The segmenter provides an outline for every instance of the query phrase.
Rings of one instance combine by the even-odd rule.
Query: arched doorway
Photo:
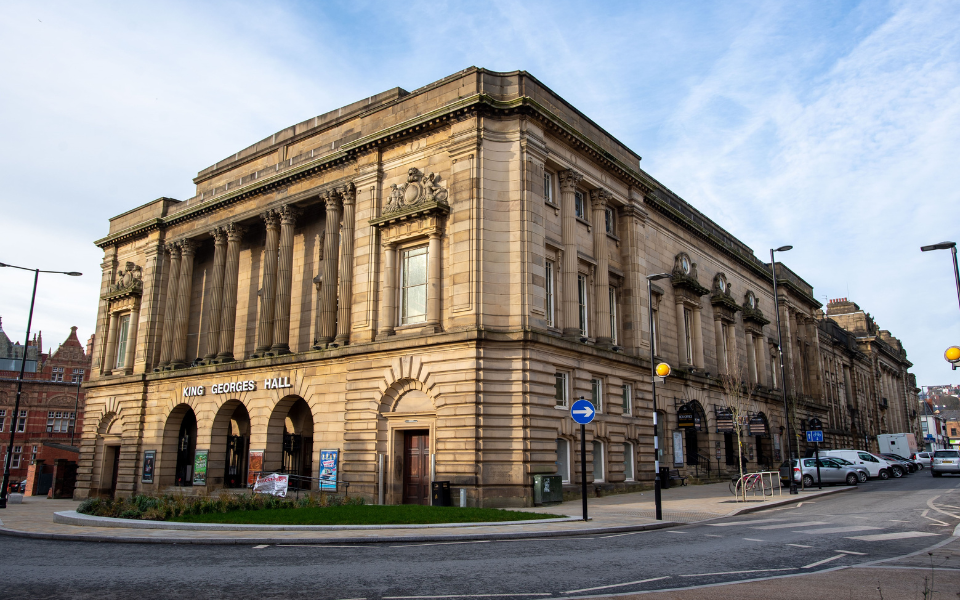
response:
[[[769,421],[767,417],[762,411],[751,417],[748,423],[748,435],[755,437],[756,453],[756,461],[759,468],[767,471],[771,470],[774,465],[774,456]]]
[[[290,475],[289,487],[295,489],[311,489],[311,479],[313,475],[313,448],[314,424],[312,412],[306,401],[298,396],[289,396],[279,401],[269,420],[267,447],[264,459],[264,469]]]
[[[236,399],[225,402],[220,408],[214,420],[212,430],[210,459],[208,468],[213,478],[213,483],[219,483],[219,473],[223,474],[222,485],[227,488],[240,488],[246,486],[247,463],[250,435],[250,420],[248,412],[243,403]]]
[[[193,472],[197,435],[197,421],[194,411],[189,405],[180,404],[171,411],[164,428],[163,447],[158,470],[160,485],[193,486]]]
[[[698,400],[691,400],[678,409],[678,426],[685,431],[686,464],[690,466],[699,466],[701,461],[701,434],[706,436],[707,421],[705,412]],[[704,447],[706,452],[709,452],[709,448]],[[709,460],[707,455],[704,460]]]
[[[94,495],[99,495],[114,498],[116,493],[119,471],[122,429],[122,421],[118,414],[110,412],[103,416],[97,430],[97,443],[93,468],[92,479],[96,486],[96,491]]]

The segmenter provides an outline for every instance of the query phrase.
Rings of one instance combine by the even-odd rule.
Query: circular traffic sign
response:
[[[576,423],[584,425],[589,423],[594,419],[596,412],[594,407],[590,401],[581,398],[575,402],[573,404],[571,408],[571,416]]]

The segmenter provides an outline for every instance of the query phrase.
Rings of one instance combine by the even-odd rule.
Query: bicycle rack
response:
[[[776,490],[778,495],[782,496],[782,486],[780,480],[780,476],[778,471],[761,471],[763,472],[749,473],[744,475],[740,480],[744,482],[743,491],[736,494],[738,503],[741,499],[746,500],[746,494],[751,494],[754,498],[758,493],[761,495],[762,501],[766,502],[767,493],[767,489],[771,498]]]

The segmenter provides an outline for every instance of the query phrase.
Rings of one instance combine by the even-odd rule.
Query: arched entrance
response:
[[[194,411],[189,405],[180,404],[171,411],[164,428],[163,447],[160,459],[159,476],[160,485],[192,486],[193,480],[193,472],[197,435],[197,421]]]
[[[220,474],[223,474],[222,485],[227,488],[240,488],[246,486],[247,462],[249,450],[250,428],[250,420],[248,412],[243,403],[236,399],[225,402],[220,408],[214,420],[212,430],[210,459],[208,468],[214,484],[219,483]]]
[[[707,439],[707,421],[705,412],[698,400],[690,400],[678,409],[678,426],[685,431],[686,464],[690,466],[698,466],[701,461],[701,443],[700,435],[704,436],[704,448],[707,453],[710,449],[706,447]],[[707,455],[704,460],[709,460]]]
[[[117,413],[107,413],[101,420],[97,433],[97,444],[95,455],[92,479],[96,486],[95,494],[111,498],[115,497],[118,480],[122,430],[122,421]]]
[[[313,473],[313,448],[314,424],[312,412],[305,400],[298,396],[288,396],[281,400],[274,409],[269,421],[267,447],[264,459],[264,470],[284,473],[290,475],[289,487],[295,489],[312,489],[311,480]]]

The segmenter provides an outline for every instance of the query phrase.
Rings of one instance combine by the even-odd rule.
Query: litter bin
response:
[[[562,478],[560,475],[545,475],[537,474],[533,476],[534,484],[534,506],[540,506],[546,504],[560,503],[563,501]]]
[[[669,467],[661,467],[659,470],[659,474],[661,489],[670,489],[670,471]]]
[[[434,481],[432,484],[432,491],[431,495],[432,501],[432,506],[450,506],[450,481]]]

